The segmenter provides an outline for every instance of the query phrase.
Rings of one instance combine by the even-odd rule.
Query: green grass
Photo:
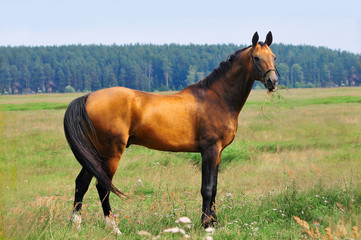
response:
[[[361,124],[360,88],[344,88],[340,89],[303,89],[283,91],[273,95],[264,106],[264,113],[272,122],[265,119],[260,109],[267,95],[264,91],[252,91],[249,100],[240,114],[238,131],[234,141],[222,154],[216,203],[220,224],[212,235],[214,239],[304,239],[308,237],[292,217],[296,216],[307,221],[313,229],[318,228],[324,236],[326,227],[330,227],[336,237],[341,220],[347,231],[343,238],[353,238],[351,227],[356,226],[361,227]],[[65,107],[80,94],[45,94],[38,95],[2,96],[0,100],[1,105],[0,120],[1,137],[0,142],[0,239],[107,239],[118,238],[105,227],[94,179],[84,199],[82,230],[77,232],[70,223],[75,179],[80,169],[65,140],[62,124]],[[200,166],[200,154],[160,152],[137,146],[132,146],[124,152],[114,179],[114,184],[129,195],[130,199],[121,199],[111,194],[111,203],[124,239],[148,239],[138,235],[137,231],[144,230],[163,239],[182,239],[182,234],[174,235],[163,233],[164,229],[176,226],[182,227],[192,239],[204,239],[206,234],[200,226],[201,204],[200,185],[201,181]],[[174,223],[179,216],[188,216],[194,223],[189,227]]]
[[[275,105],[279,107],[286,107],[290,108],[304,106],[317,105],[338,104],[357,103],[361,103],[361,94],[360,92],[360,96],[338,96],[318,97],[314,97],[306,99],[289,99],[281,94],[272,94],[271,100],[266,103],[266,106]],[[247,104],[249,106],[259,106],[260,102],[261,101],[248,101]]]
[[[265,196],[261,196],[256,200],[246,197],[238,199],[228,198],[224,201],[224,207],[220,212],[220,217],[233,220],[227,220],[225,228],[230,232],[237,232],[236,238],[276,239],[302,238],[300,228],[296,222],[292,220],[294,216],[298,216],[302,219],[312,223],[314,221],[318,221],[318,226],[321,230],[329,226],[329,216],[340,219],[345,218],[351,219],[350,225],[359,223],[353,218],[352,213],[356,212],[360,213],[360,206],[354,203],[361,201],[360,192],[355,189],[351,190],[329,189],[318,186],[306,191],[298,192],[296,184],[292,183],[280,194],[274,194],[271,192]],[[222,231],[214,236],[218,239],[229,238],[226,233]],[[346,212],[343,212],[337,207],[336,202],[344,206],[348,206]]]
[[[38,103],[34,103],[14,104],[2,104],[0,108],[3,111],[23,111],[42,110],[47,110],[56,109],[54,110],[61,109],[66,109],[68,105],[69,104],[59,103],[52,103],[40,102]]]

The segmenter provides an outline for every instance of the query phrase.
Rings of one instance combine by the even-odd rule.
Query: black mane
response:
[[[241,53],[250,47],[250,46],[243,48],[238,50],[234,53],[228,56],[226,60],[221,62],[218,68],[216,68],[206,77],[203,80],[199,81],[200,86],[203,88],[208,88],[217,80],[224,76],[231,68],[234,61],[238,56]]]

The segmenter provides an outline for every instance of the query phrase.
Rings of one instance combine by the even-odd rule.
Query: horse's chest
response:
[[[224,127],[225,130],[223,134],[222,133],[222,137],[223,145],[225,146],[229,145],[233,140],[236,134],[237,130],[237,124],[231,123]]]
[[[237,131],[237,122],[231,121],[228,119],[218,119],[220,120],[209,122],[203,126],[203,140],[204,138],[208,142],[220,143],[221,145],[226,146],[232,142],[234,138]]]

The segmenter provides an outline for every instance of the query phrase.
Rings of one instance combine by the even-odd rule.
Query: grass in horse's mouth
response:
[[[271,91],[267,90],[267,96],[264,101],[261,107],[262,115],[269,121],[273,124],[273,121],[267,117],[264,113],[263,108],[266,102],[267,102],[271,95]]]

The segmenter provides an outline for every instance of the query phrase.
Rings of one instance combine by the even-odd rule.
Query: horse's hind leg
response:
[[[109,216],[111,212],[111,209],[109,201],[109,196],[110,192],[106,190],[106,188],[98,182],[96,185],[102,206],[103,212],[105,217]]]
[[[111,207],[109,201],[109,196],[110,192],[101,184],[98,182],[96,185],[101,203],[107,227],[111,228],[116,234],[121,234],[120,230],[119,229],[116,224],[116,222],[112,213]],[[120,155],[116,157],[110,158],[108,161],[108,167],[109,171],[108,173],[108,177],[112,180],[117,168],[118,163],[120,159]]]
[[[105,219],[107,227],[111,228],[116,234],[121,234],[121,233],[118,227],[117,228],[116,222],[112,213],[109,201],[109,196],[110,192],[105,189],[100,183],[97,183],[96,188],[97,188],[100,199],[102,206]]]
[[[75,181],[76,185],[75,194],[73,212],[72,221],[77,228],[80,229],[81,219],[80,211],[82,207],[82,204],[83,198],[88,189],[90,183],[93,176],[84,168],[83,167]]]

